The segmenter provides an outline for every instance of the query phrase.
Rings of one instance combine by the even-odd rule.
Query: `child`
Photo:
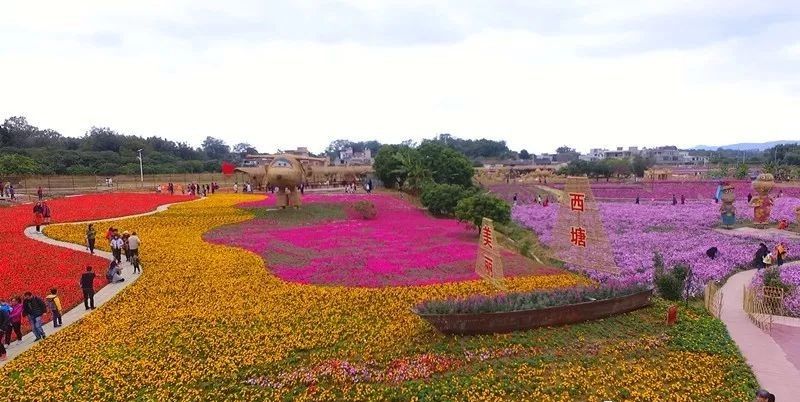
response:
[[[57,294],[57,288],[52,288],[49,295],[46,298],[47,305],[52,314],[53,327],[56,328],[62,326],[62,308],[61,304],[60,299]]]
[[[140,264],[138,253],[134,253],[131,257],[131,263],[133,266],[133,273],[141,273]]]

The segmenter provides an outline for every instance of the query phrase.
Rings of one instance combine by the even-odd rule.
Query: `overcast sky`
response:
[[[363,0],[301,1],[100,0],[96,1],[3,1],[0,5],[0,116],[25,115],[32,124],[79,137],[91,126],[107,126],[125,134],[156,135],[197,145],[208,135],[225,139],[230,144],[246,141],[263,151],[304,146],[321,151],[333,138],[376,139],[388,143],[449,133],[459,137],[505,139],[512,148],[546,153],[565,143],[577,148],[672,144],[683,146],[800,139],[800,1],[702,1],[542,1],[461,0],[432,2]]]

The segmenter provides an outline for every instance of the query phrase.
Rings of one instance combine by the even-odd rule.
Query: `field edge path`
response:
[[[774,394],[777,401],[784,401],[795,400],[800,393],[800,370],[790,362],[782,348],[773,340],[771,336],[754,325],[744,311],[743,306],[743,290],[745,286],[749,286],[756,272],[755,268],[747,271],[740,272],[730,277],[721,289],[723,295],[721,312],[720,317],[726,326],[731,337],[738,347],[753,372],[761,387]]]
[[[106,284],[95,293],[94,299],[96,308],[100,307],[137,280],[140,274],[134,275],[132,265],[123,261],[121,275],[126,281],[112,284]],[[54,329],[52,320],[42,326],[44,331],[48,338],[81,319],[92,312],[92,310],[86,310],[81,302],[70,310],[62,314],[62,326]],[[81,252],[90,253],[85,245],[60,241],[47,237],[44,233],[36,232],[35,227],[31,226],[24,230],[25,237],[48,244]],[[10,346],[6,346],[7,352],[7,359],[0,362],[0,368],[36,345],[34,333],[30,332],[23,336],[22,342],[16,341],[12,342]],[[84,221],[57,223],[67,225],[74,225],[121,220],[126,219],[156,214],[165,211],[174,205],[197,201],[203,198],[172,203],[159,206],[153,211],[125,216]],[[101,267],[94,267],[94,271],[101,281],[105,280],[106,265]],[[96,249],[94,255],[108,259],[109,263],[113,257],[112,253]],[[79,277],[75,277],[75,287],[79,286]]]

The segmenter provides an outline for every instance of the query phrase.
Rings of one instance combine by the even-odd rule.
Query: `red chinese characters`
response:
[[[584,212],[584,207],[585,193],[570,193],[570,207],[572,211]]]
[[[587,231],[582,227],[572,227],[570,232],[571,236],[571,243],[576,246],[582,247],[586,247]]]
[[[493,277],[494,273],[493,271],[494,269],[494,258],[487,254],[483,254],[484,260],[484,269],[487,276],[488,277]]]
[[[489,225],[484,225],[482,229],[481,234],[482,239],[481,244],[482,247],[490,249],[494,249],[493,244],[494,244],[493,233],[492,229]]]

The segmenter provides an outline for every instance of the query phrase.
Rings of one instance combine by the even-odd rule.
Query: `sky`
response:
[[[800,0],[755,1],[525,0],[382,1],[356,0],[326,1],[88,0],[77,2],[51,1],[0,2],[0,118],[24,114],[32,125],[80,137],[92,126],[106,126],[124,134],[156,135],[198,146],[207,135],[223,139],[231,145],[246,141],[263,152],[306,146],[318,152],[334,139],[369,140],[391,143],[449,133],[457,137],[505,140],[512,149],[548,153],[565,144],[583,151],[597,147],[675,145],[683,147],[800,139]]]

